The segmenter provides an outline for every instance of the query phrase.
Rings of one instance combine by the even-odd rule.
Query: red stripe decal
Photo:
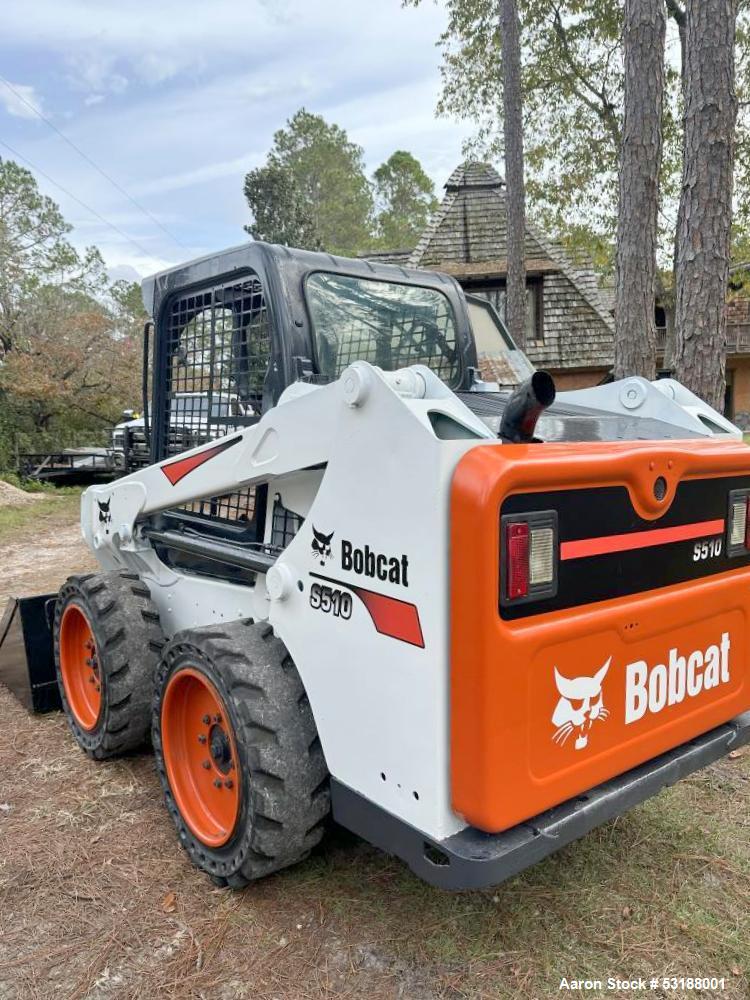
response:
[[[391,637],[422,648],[425,646],[418,610],[416,605],[394,598],[339,580],[311,572],[312,577],[349,589],[359,597],[369,614],[378,633]]]
[[[667,528],[663,528],[563,542],[560,546],[560,560],[575,559],[650,547],[708,536],[723,534],[725,527],[725,519],[717,519]]]
[[[419,647],[424,648],[424,641],[417,607],[412,604],[358,587],[350,587],[363,602],[378,632]]]
[[[175,485],[192,471],[228,448],[239,442],[240,438],[230,438],[206,450],[161,466],[163,472],[173,486]]]

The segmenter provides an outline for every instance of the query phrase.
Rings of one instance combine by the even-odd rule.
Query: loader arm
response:
[[[384,423],[384,434],[391,435],[400,421],[409,422],[413,432],[434,436],[433,424],[438,413],[460,438],[493,440],[492,432],[427,368],[421,365],[395,372],[384,372],[364,362],[355,362],[336,382],[320,387],[297,382],[284,393],[279,402],[257,424],[135,472],[109,485],[89,488],[82,496],[81,524],[83,536],[105,568],[143,569],[142,559],[151,548],[146,535],[137,524],[152,515],[204,498],[219,496],[246,486],[278,480],[293,473],[326,466],[335,452],[337,439],[347,426],[347,420],[377,419],[378,405],[389,404],[394,413]],[[368,417],[361,413],[364,402],[368,401]]]

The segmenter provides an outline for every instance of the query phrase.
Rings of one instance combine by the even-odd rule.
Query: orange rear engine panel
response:
[[[750,606],[750,545],[730,534],[733,507],[750,495],[750,450],[743,443],[683,442],[665,443],[490,445],[470,449],[458,464],[451,488],[451,772],[453,809],[472,825],[487,832],[500,832],[711,729],[750,708],[750,672],[747,635]],[[508,599],[508,524],[518,520],[553,528],[554,583],[519,600]]]

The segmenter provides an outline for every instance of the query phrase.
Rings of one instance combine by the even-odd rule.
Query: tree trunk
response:
[[[676,278],[678,251],[678,231],[676,226],[673,244],[672,265],[673,282],[668,301],[665,305],[667,325],[663,361],[663,369],[670,372],[674,370],[676,351],[675,301],[676,295]],[[685,69],[686,51],[687,17],[686,10],[683,4],[677,0],[666,0],[668,14],[678,26],[680,49],[681,87],[684,108]],[[683,135],[682,154],[684,158],[684,126]],[[683,127],[684,125],[684,111],[683,109]]]
[[[664,88],[664,52],[666,28],[666,12],[663,0],[625,0],[623,40],[625,71],[623,138],[621,147],[619,212],[617,238],[616,271],[614,376],[617,380],[635,374],[654,380],[656,373],[655,291],[658,224],[659,186],[662,145],[662,112]]]
[[[687,9],[685,73],[685,137],[682,187],[677,229],[676,320],[676,357],[675,372],[677,379],[719,411],[723,411],[725,386],[726,330],[725,308],[729,266],[736,111],[734,48],[738,0],[690,0]]]
[[[526,338],[525,219],[525,198],[521,74],[520,33],[517,0],[500,0],[500,26],[502,50],[504,150],[506,189],[507,237],[506,326],[515,341],[523,350]]]

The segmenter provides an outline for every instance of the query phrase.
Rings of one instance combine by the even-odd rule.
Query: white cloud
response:
[[[101,52],[93,53],[87,51],[68,54],[66,60],[69,67],[68,80],[72,87],[77,90],[90,91],[94,97],[106,94],[113,94],[118,95],[124,93],[128,86],[129,82],[128,78],[117,69],[117,60],[115,56]]]
[[[191,187],[211,181],[233,176],[242,177],[261,157],[256,153],[248,153],[242,156],[207,164],[191,170],[163,176],[139,184],[135,193],[140,197],[146,195],[159,194]]]
[[[38,113],[42,113],[42,103],[33,86],[16,83],[7,84],[0,79],[0,103],[10,115],[21,118],[32,119],[36,118]]]
[[[0,0],[3,12],[0,59],[23,52],[23,72],[7,70],[16,78],[33,79],[50,115],[65,122],[64,132],[180,240],[177,244],[47,128],[30,131],[20,120],[8,137],[23,154],[138,243],[143,252],[85,214],[78,205],[40,179],[40,186],[60,203],[65,216],[76,222],[75,240],[99,245],[109,265],[128,264],[142,274],[241,242],[249,213],[242,191],[243,174],[262,162],[275,133],[301,106],[342,126],[364,149],[369,172],[398,148],[411,150],[439,185],[461,158],[461,145],[471,126],[435,119],[434,109],[440,85],[436,40],[445,24],[445,5],[424,3],[417,11],[395,0],[214,0],[209,4],[179,0],[130,0],[127,5],[108,0],[34,0],[34,18],[28,18],[28,0]]]
[[[211,4],[176,0],[132,0],[127,4],[86,0],[34,0],[34,18],[30,18],[24,0],[5,0],[3,7],[3,35],[8,45],[47,48],[72,53],[71,64],[80,84],[95,90],[106,90],[101,81],[109,75],[135,78],[147,85],[158,84],[182,74],[202,73],[207,66],[216,67],[228,62],[257,67],[279,56],[304,61],[321,48],[345,57],[353,47],[375,49],[386,66],[394,63],[389,48],[402,49],[409,36],[436,39],[445,19],[444,10],[427,3],[420,10],[402,9],[400,0],[323,0],[212,0]]]

